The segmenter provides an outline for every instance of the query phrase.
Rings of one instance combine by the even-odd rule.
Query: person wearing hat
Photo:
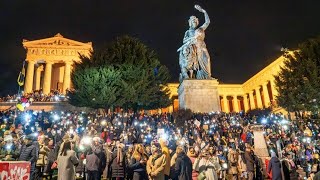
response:
[[[99,177],[101,177],[106,166],[106,156],[105,156],[103,148],[99,137],[95,136],[92,140],[93,140],[93,142],[91,146],[92,151],[98,156],[100,160],[99,171],[98,170],[99,174]]]
[[[161,153],[160,146],[159,144],[154,143],[151,147],[151,152],[152,154],[149,158],[147,162],[146,170],[150,180],[162,180],[165,178],[164,174],[164,170],[166,163],[166,159],[165,155]]]
[[[35,174],[35,168],[38,157],[37,147],[35,146],[33,142],[34,138],[32,135],[28,135],[24,140],[24,143],[21,148],[20,153],[18,160],[19,161],[28,161],[31,163],[30,166],[30,179],[34,179]]]

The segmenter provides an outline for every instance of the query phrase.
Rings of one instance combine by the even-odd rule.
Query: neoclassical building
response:
[[[24,39],[22,43],[27,52],[26,56],[27,66],[27,71],[25,79],[24,92],[29,93],[35,90],[43,89],[43,94],[48,94],[52,90],[58,90],[65,94],[66,89],[69,89],[71,85],[71,80],[70,76],[74,62],[79,62],[80,60],[79,55],[89,56],[92,49],[92,42],[84,43],[65,38],[59,33],[53,37],[37,40],[33,40],[31,41]]]
[[[26,94],[35,90],[43,89],[43,94],[48,94],[52,90],[59,90],[62,94],[71,87],[71,82],[70,75],[73,63],[80,61],[79,55],[90,56],[90,52],[92,51],[92,42],[84,43],[68,39],[58,33],[58,34],[53,37],[37,40],[27,41],[29,40],[23,40],[23,47],[27,50],[26,61],[28,62],[24,90]],[[274,75],[278,74],[285,58],[281,55],[280,57],[242,84],[219,84],[218,91],[220,97],[221,111],[226,112],[235,112],[252,110],[252,109],[269,107],[271,103],[273,103],[277,94],[274,83]],[[168,83],[171,93],[171,97],[174,105],[162,110],[171,112],[178,109],[178,83]]]

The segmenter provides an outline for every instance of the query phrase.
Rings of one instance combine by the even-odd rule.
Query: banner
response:
[[[4,161],[0,162],[0,180],[30,180],[30,162],[22,161]]]
[[[25,62],[24,60],[22,70],[20,72],[18,76],[17,82],[19,86],[23,86],[24,85],[25,73]]]

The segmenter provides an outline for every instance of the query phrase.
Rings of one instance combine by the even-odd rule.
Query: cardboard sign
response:
[[[200,127],[201,124],[200,121],[196,120],[195,119],[194,124],[198,127]]]

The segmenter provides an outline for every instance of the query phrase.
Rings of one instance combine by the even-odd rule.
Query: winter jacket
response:
[[[238,162],[238,168],[239,172],[246,172],[247,170],[246,160],[244,154],[245,153],[241,153],[240,155],[239,153]]]
[[[118,148],[113,152],[112,156],[112,160],[113,158],[111,166],[112,177],[116,177],[123,178],[125,177],[125,167],[126,167],[125,163],[125,159],[124,152],[122,151],[123,150]],[[123,153],[120,153],[119,157],[118,156],[118,151],[120,151]],[[119,158],[120,159],[116,159],[118,158]]]
[[[251,155],[249,151],[245,151],[244,156],[246,164],[247,170],[248,171],[250,172],[254,172],[254,166],[255,162],[253,157]]]
[[[58,166],[58,180],[75,180],[75,166],[80,163],[79,162],[78,157],[77,159],[75,151],[71,150],[68,150],[66,156],[60,155],[60,153],[57,160]]]
[[[31,142],[27,144],[22,146],[21,148],[20,155],[18,160],[21,161],[27,161],[31,162],[30,172],[31,171],[32,173],[35,169],[36,162],[38,158],[38,154],[36,146]]]
[[[282,180],[281,165],[281,163],[277,157],[272,157],[269,162],[267,172],[270,173],[272,169],[272,180]]]
[[[228,156],[229,166],[230,167],[228,173],[229,174],[230,174],[234,175],[238,173],[237,164],[238,160],[238,156],[236,152],[229,152]]]
[[[298,178],[299,174],[296,171],[297,168],[296,167],[293,161],[291,161],[287,159],[283,159],[282,162],[282,166],[284,178],[286,180],[298,180]]]
[[[98,156],[94,153],[92,153],[86,156],[86,166],[87,170],[92,171],[98,171],[100,167],[99,168],[100,164],[100,160]]]
[[[164,170],[164,174],[168,176],[170,175],[170,164],[171,160],[170,153],[168,147],[164,146],[162,148],[162,152],[165,156],[166,160],[166,165]]]
[[[146,168],[148,176],[149,174],[149,179],[152,180],[163,180],[165,178],[164,173],[164,171],[166,163],[166,159],[165,155],[157,156],[151,155],[153,156],[150,156],[147,162],[147,166]],[[151,173],[153,173],[153,176],[150,176]]]
[[[171,176],[171,179],[186,180],[192,180],[192,163],[189,157],[184,153],[179,153],[181,154],[178,154],[174,168],[170,176]]]
[[[39,166],[45,166],[48,162],[48,154],[50,150],[45,144],[39,144],[40,152],[39,150],[39,155],[36,165]]]

